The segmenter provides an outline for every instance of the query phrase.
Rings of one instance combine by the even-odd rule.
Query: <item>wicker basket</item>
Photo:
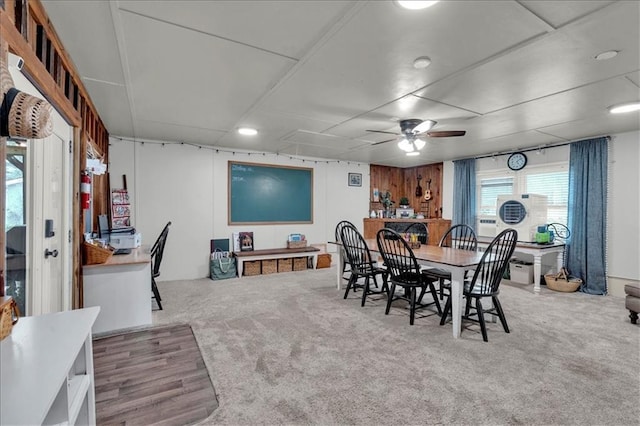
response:
[[[11,334],[12,328],[17,322],[19,318],[19,310],[15,301],[12,297],[8,296],[2,296],[0,299],[0,341]]]
[[[278,259],[277,268],[279,273],[280,272],[291,272],[293,269],[293,259],[291,258],[281,258],[283,259]]]
[[[293,258],[293,271],[300,271],[305,270],[307,269],[308,257],[301,257],[299,258]]]
[[[317,268],[329,268],[331,265],[331,254],[327,253],[323,253],[325,254],[319,254],[317,257]]]
[[[275,259],[271,259],[267,260],[262,260],[262,274],[270,274],[278,272],[277,265],[277,260]]]
[[[575,292],[579,288],[583,281],[579,278],[574,278],[569,276],[565,268],[562,268],[558,274],[545,274],[545,282],[548,288],[555,291],[564,292]]]
[[[113,254],[113,250],[109,248],[104,248],[97,245],[85,242],[83,245],[84,249],[84,257],[86,265],[98,264],[102,264],[106,262]]]
[[[261,273],[261,261],[257,260],[258,261],[247,261],[243,263],[243,275],[246,276],[251,276],[260,275]]]
[[[287,241],[287,248],[302,248],[307,247],[307,241],[305,240],[301,241]]]

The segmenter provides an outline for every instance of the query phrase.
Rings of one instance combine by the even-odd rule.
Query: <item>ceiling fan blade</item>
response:
[[[464,136],[466,133],[466,131],[435,131],[431,132],[427,132],[428,137],[451,137]]]
[[[426,132],[433,128],[437,122],[433,120],[425,120],[415,126],[411,131],[412,133],[417,134]]]
[[[395,135],[399,135],[398,133],[394,132],[385,131],[375,130],[364,130],[367,132],[375,133],[379,133]]]
[[[378,142],[371,144],[371,146],[379,145],[382,144],[397,140],[397,138],[392,138],[394,139],[390,139]]]

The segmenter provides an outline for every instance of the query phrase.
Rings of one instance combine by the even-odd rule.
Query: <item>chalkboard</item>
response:
[[[313,168],[292,167],[228,161],[228,224],[235,224],[306,223],[313,223]]]

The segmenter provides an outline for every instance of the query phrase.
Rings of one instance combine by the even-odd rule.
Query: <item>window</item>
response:
[[[478,172],[477,179],[478,209],[477,216],[496,216],[497,196],[503,194],[515,194],[526,193],[547,195],[548,201],[547,223],[561,223],[566,225],[568,212],[568,183],[569,177],[567,161],[562,163],[550,164],[539,166],[531,166],[517,173],[506,170],[497,170],[482,172]]]
[[[480,215],[496,215],[497,195],[508,194],[513,194],[513,177],[499,177],[497,178],[492,178],[480,179],[480,196],[477,198],[480,199],[478,213]]]

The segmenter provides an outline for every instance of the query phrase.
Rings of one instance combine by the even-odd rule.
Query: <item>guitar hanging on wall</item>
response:
[[[429,179],[428,182],[428,188],[429,189],[425,190],[424,196],[424,200],[426,201],[430,201],[432,198],[432,194],[430,189],[431,179]]]
[[[422,187],[420,185],[420,181],[422,178],[421,174],[420,176],[419,174],[417,177],[417,186],[415,192],[415,196],[417,197],[421,197],[423,192],[422,189]]]

